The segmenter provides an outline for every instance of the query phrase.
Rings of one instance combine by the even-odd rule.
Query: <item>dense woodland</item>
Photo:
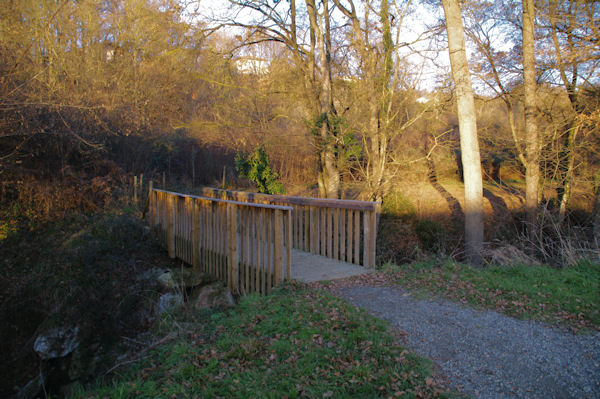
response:
[[[263,148],[288,193],[381,201],[390,218],[397,203],[414,208],[415,197],[402,187],[430,186],[445,199],[437,210],[419,211],[409,230],[422,219],[442,224],[435,229],[446,229],[444,218],[468,218],[495,201],[482,197],[481,184],[517,218],[511,221],[515,235],[525,234],[538,255],[543,255],[543,224],[552,219],[554,230],[577,224],[592,249],[594,219],[598,229],[600,83],[598,79],[600,3],[576,0],[528,2],[495,1],[444,2],[444,14],[440,3],[385,0],[354,2],[350,0],[232,0],[228,2],[157,0],[4,1],[0,9],[0,106],[2,129],[0,133],[0,171],[3,208],[48,217],[66,210],[98,206],[116,185],[124,183],[137,173],[189,187],[216,184],[237,187],[245,183],[236,176],[234,156]],[[473,83],[467,84],[447,62],[448,33],[456,22],[463,27],[469,65],[461,73]],[[462,87],[470,88],[475,114],[471,120],[477,135],[467,155],[460,138]],[[467,200],[452,190],[465,177]],[[484,239],[489,243],[499,238],[496,229],[486,228]],[[449,21],[452,4],[463,16]],[[485,213],[486,224],[498,226],[493,214]],[[482,164],[477,178],[468,166]],[[569,218],[577,210],[578,219]]]

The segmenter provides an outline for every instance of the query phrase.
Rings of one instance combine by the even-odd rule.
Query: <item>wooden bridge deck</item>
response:
[[[369,273],[374,270],[357,265],[294,249],[292,251],[292,264],[291,273],[292,279],[307,283],[311,282],[331,280]]]

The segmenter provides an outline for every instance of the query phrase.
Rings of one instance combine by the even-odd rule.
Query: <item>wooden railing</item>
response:
[[[153,189],[150,194],[149,216],[150,224],[158,234],[161,241],[167,248],[170,257],[180,259],[204,272],[212,275],[226,283],[232,292],[242,294],[257,292],[269,293],[272,287],[291,277],[292,215],[292,207],[217,199]]]
[[[288,206],[293,207],[292,220],[292,244],[294,248],[335,259],[368,267],[374,267],[376,259],[376,202],[328,199],[319,199],[300,197],[264,194],[225,190],[212,188],[200,188],[201,196],[244,202]]]

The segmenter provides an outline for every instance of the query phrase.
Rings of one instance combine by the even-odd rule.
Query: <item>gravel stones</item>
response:
[[[477,310],[438,298],[418,299],[399,287],[354,286],[342,288],[338,293],[348,301],[391,323],[396,328],[406,333],[407,345],[419,355],[432,359],[448,378],[452,386],[477,398],[600,398],[600,333],[576,335],[562,329],[536,321],[515,319],[490,310]]]

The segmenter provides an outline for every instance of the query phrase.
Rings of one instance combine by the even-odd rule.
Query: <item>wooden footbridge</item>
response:
[[[225,282],[233,293],[244,294],[255,292],[268,293],[272,287],[288,279],[295,279],[306,282],[330,279],[365,273],[375,265],[376,235],[376,203],[360,201],[321,199],[261,194],[208,188],[202,188],[197,196],[156,189],[150,189],[149,214],[151,227],[157,232],[162,243],[168,250],[170,257],[180,259],[201,271],[211,274]]]

